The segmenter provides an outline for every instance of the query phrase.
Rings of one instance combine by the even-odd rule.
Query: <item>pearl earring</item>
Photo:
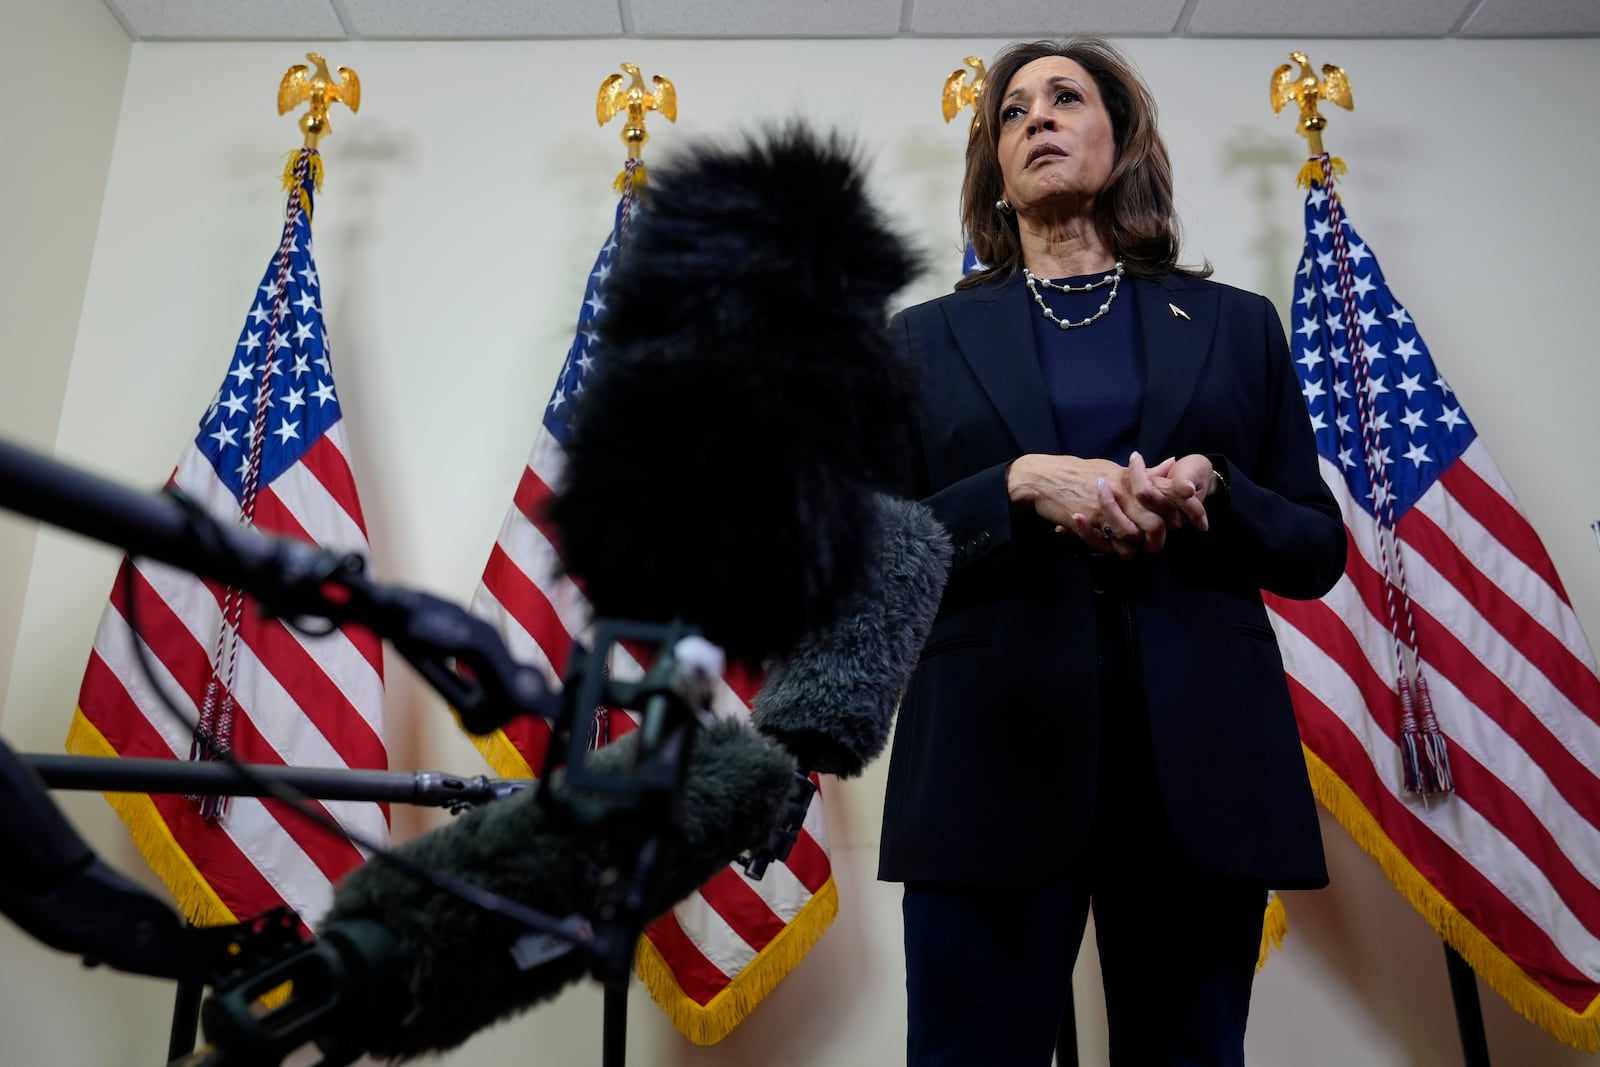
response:
[[[1007,214],[1012,212],[1012,207],[1006,199],[1003,197],[996,201],[994,206],[996,211],[1002,214]]]

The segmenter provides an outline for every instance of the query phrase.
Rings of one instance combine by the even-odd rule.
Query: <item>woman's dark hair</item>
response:
[[[1021,266],[1021,246],[1015,213],[997,211],[995,202],[1003,196],[1003,180],[997,152],[1003,99],[1010,81],[1021,68],[1043,57],[1063,57],[1080,64],[1094,80],[1110,117],[1117,154],[1106,188],[1096,197],[1094,222],[1102,241],[1122,259],[1129,273],[1146,278],[1174,272],[1203,277],[1211,273],[1210,267],[1184,268],[1177,265],[1181,239],[1173,204],[1171,164],[1158,128],[1154,98],[1130,62],[1105,40],[1085,37],[1060,41],[1044,40],[1010,45],[988,66],[977,106],[979,122],[969,135],[961,200],[961,227],[986,270],[967,275],[957,286],[974,286],[994,276],[1011,274]]]

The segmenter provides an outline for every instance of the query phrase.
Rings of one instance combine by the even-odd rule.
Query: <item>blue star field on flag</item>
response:
[[[309,209],[313,192],[305,149],[293,174],[303,197],[289,196],[281,247],[267,267],[256,299],[240,333],[232,366],[201,421],[195,444],[239,501],[245,501],[252,444],[260,427],[263,432],[257,487],[268,485],[292,465],[342,416],[333,385],[328,339],[323,322],[319,281],[313,257]],[[258,403],[265,402],[264,419],[258,421]]]
[[[605,310],[603,287],[611,271],[633,199],[632,193],[619,198],[611,233],[599,253],[587,281],[584,300],[580,310],[574,338],[545,411],[544,425],[553,438],[565,448],[569,438],[571,402],[583,389],[586,378],[591,373],[599,355],[597,319]]]
[[[973,245],[969,242],[965,247],[963,254],[962,271],[963,276],[982,270],[986,270],[987,266],[979,261]]]
[[[1357,360],[1364,344],[1374,463],[1386,474],[1396,523],[1477,436],[1435,363],[1408,312],[1390,293],[1376,257],[1364,245],[1326,185],[1312,185],[1305,202],[1306,242],[1297,274],[1291,343],[1320,454],[1341,469],[1355,501],[1379,516],[1385,498],[1369,473],[1357,401]],[[1351,280],[1350,292],[1361,338],[1349,337],[1333,229],[1336,217],[1342,225]]]

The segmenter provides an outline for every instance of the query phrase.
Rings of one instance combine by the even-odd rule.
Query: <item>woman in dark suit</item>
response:
[[[1258,591],[1311,599],[1331,588],[1345,564],[1344,523],[1321,478],[1310,423],[1278,315],[1266,298],[1205,280],[1206,271],[1180,268],[1169,164],[1148,90],[1124,58],[1101,40],[1013,45],[990,66],[967,156],[962,223],[987,271],[964,279],[956,292],[899,314],[892,331],[923,377],[916,469],[917,491],[949,529],[957,552],[943,605],[900,711],[885,804],[880,877],[903,882],[911,1065],[1048,1065],[1088,910],[1093,903],[1114,1065],[1239,1065],[1267,889],[1326,884],[1318,826],[1278,650]]]

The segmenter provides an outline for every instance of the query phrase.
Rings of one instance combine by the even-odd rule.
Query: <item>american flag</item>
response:
[[[185,760],[205,757],[195,744],[196,724],[242,762],[331,768],[386,769],[381,645],[370,633],[352,628],[312,637],[262,616],[248,597],[163,564],[124,561],[91,651],[67,745],[72,753]],[[242,329],[227,373],[169,482],[219,519],[365,554],[368,541],[347,453],[322,316],[320,282],[312,255],[310,219],[318,157],[303,148],[284,177],[289,188],[281,239]],[[286,903],[310,926],[328,909],[333,882],[365,859],[360,849],[271,800],[236,798],[221,804],[167,795],[108,794],[141,851],[191,920],[202,925],[233,922]],[[372,803],[326,802],[322,811],[370,842],[387,840],[387,808]],[[157,698],[155,687],[172,698],[189,722],[178,722]],[[134,647],[141,641],[155,672],[147,678]]]
[[[1497,992],[1537,1025],[1578,1048],[1600,1048],[1600,687],[1594,657],[1548,556],[1404,308],[1390,293],[1377,260],[1346,219],[1326,154],[1305,203],[1306,245],[1295,282],[1293,346],[1327,481],[1340,502],[1352,545],[1344,577],[1320,602],[1270,599],[1313,783],[1322,802],[1379,863],[1409,901]],[[1406,733],[1426,735],[1434,715],[1444,760],[1438,768],[1407,766]]]
[[[731,865],[646,930],[636,956],[636,971],[678,1030],[696,1043],[711,1044],[724,1038],[809,950],[837,914],[837,891],[831,872],[820,797],[811,806],[789,861],[771,865],[762,880],[752,881]],[[472,611],[496,624],[514,658],[541,666],[552,685],[558,685],[574,638],[592,639],[592,618],[581,587],[560,574],[554,533],[543,511],[562,475],[572,402],[602,356],[594,321],[605,311],[604,287],[635,200],[631,192],[617,204],[614,226],[590,273],[574,339],[549,399],[527,464],[472,602]],[[541,766],[549,739],[549,723],[526,717],[477,742],[489,763],[502,776],[531,776]],[[746,715],[760,684],[731,674],[716,696],[717,713]],[[637,725],[630,714],[597,709],[596,737],[601,743],[624,736]],[[625,651],[618,651],[609,667],[618,678],[638,678],[642,667]]]

